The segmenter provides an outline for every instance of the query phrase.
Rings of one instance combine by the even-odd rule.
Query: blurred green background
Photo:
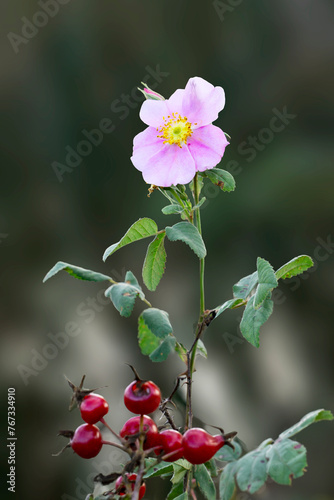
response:
[[[231,297],[231,287],[239,278],[254,271],[257,256],[262,256],[277,268],[298,254],[309,254],[316,262],[315,271],[281,284],[273,315],[262,330],[260,350],[238,340],[238,313],[230,311],[213,323],[205,338],[210,360],[199,361],[194,383],[194,411],[200,420],[236,431],[250,450],[268,436],[274,438],[308,411],[319,408],[334,409],[333,370],[334,236],[333,217],[334,5],[331,0],[224,1],[172,0],[149,1],[1,0],[1,152],[0,273],[2,330],[1,345],[1,389],[2,435],[6,438],[6,399],[8,386],[17,389],[17,495],[28,500],[45,499],[82,500],[91,488],[92,477],[99,471],[107,473],[106,461],[117,468],[123,457],[108,450],[92,461],[84,461],[68,452],[57,458],[50,456],[66,443],[55,436],[60,428],[74,428],[81,423],[78,412],[67,413],[70,391],[63,378],[64,373],[77,384],[85,372],[87,387],[109,386],[100,390],[111,404],[109,423],[118,431],[130,414],[122,405],[123,388],[132,380],[126,362],[134,364],[144,378],[153,378],[168,396],[175,378],[184,368],[175,356],[156,366],[140,354],[136,339],[136,319],[142,306],[137,304],[134,315],[126,321],[102,298],[103,285],[80,282],[62,273],[42,286],[43,276],[59,259],[121,278],[129,268],[139,277],[147,242],[129,246],[102,263],[104,248],[117,241],[134,221],[143,216],[153,217],[161,227],[178,221],[174,216],[162,216],[163,198],[156,192],[148,199],[147,187],[130,162],[133,136],[145,128],[138,115],[142,99],[135,88],[144,80],[166,97],[198,75],[226,90],[226,106],[216,123],[233,137],[220,166],[235,174],[237,189],[233,194],[218,194],[214,188],[204,188],[208,201],[203,212],[204,236],[208,251],[206,282],[207,306],[212,308]],[[177,243],[167,245],[167,271],[155,294],[146,293],[156,306],[168,311],[177,337],[189,346],[198,308],[198,262],[187,246]],[[299,438],[308,448],[309,472],[287,489],[270,483],[257,496],[240,495],[240,500],[255,498],[263,500],[333,500],[334,429],[329,422],[305,430]],[[87,138],[83,132],[98,128],[104,118],[112,121],[113,132],[103,134],[103,140],[60,175],[55,162],[65,165],[65,156]],[[73,321],[80,329],[63,348],[47,350],[53,336],[65,330]],[[164,498],[169,484],[153,481],[146,496],[151,500]],[[22,365],[31,369],[35,354],[45,351],[50,357],[32,374],[22,377]],[[285,110],[289,117],[279,132],[268,129],[274,115]],[[3,476],[8,473],[6,446],[2,447]],[[10,496],[4,484],[4,499]]]

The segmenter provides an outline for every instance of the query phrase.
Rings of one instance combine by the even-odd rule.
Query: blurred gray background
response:
[[[118,431],[130,414],[122,405],[123,388],[132,380],[126,362],[134,364],[144,378],[153,378],[167,396],[183,366],[177,356],[155,365],[140,354],[136,338],[136,319],[143,306],[137,303],[133,317],[124,320],[103,298],[104,285],[80,282],[63,273],[42,285],[43,276],[59,259],[121,278],[129,268],[140,278],[147,241],[120,250],[103,265],[101,258],[106,247],[117,241],[138,217],[153,217],[162,228],[178,221],[161,213],[164,201],[157,192],[147,198],[147,187],[130,162],[133,136],[145,128],[138,115],[142,99],[135,88],[144,80],[167,98],[193,76],[200,76],[226,90],[226,106],[216,124],[233,137],[220,166],[235,174],[238,189],[232,194],[218,194],[214,187],[205,190],[208,201],[203,212],[204,236],[208,250],[206,282],[207,307],[214,307],[231,297],[231,287],[239,278],[254,271],[257,255],[269,260],[276,269],[296,255],[307,253],[315,259],[315,271],[281,284],[273,315],[262,330],[260,350],[238,339],[238,311],[228,311],[211,326],[205,338],[210,360],[199,361],[194,383],[194,410],[199,419],[237,432],[250,450],[267,437],[274,437],[310,410],[321,408],[334,409],[333,370],[334,235],[333,218],[334,5],[330,0],[226,1],[171,0],[151,1],[1,0],[1,155],[0,270],[2,333],[1,342],[1,405],[3,433],[6,437],[6,402],[8,386],[17,389],[17,495],[28,500],[45,499],[82,500],[90,489],[94,474],[118,467],[123,457],[107,449],[93,461],[84,461],[68,452],[57,458],[50,456],[66,443],[55,436],[60,428],[74,428],[81,423],[79,412],[67,412],[70,395],[63,373],[78,384],[84,372],[88,387],[109,386],[100,390],[111,406],[108,422]],[[155,294],[146,293],[155,306],[168,311],[177,337],[189,346],[198,309],[198,260],[184,244],[168,244],[166,274]],[[289,488],[269,484],[258,495],[238,497],[266,500],[333,500],[333,426],[326,422],[306,430],[297,438],[308,447],[309,472]],[[151,481],[146,498],[163,499],[169,484]],[[109,128],[88,150],[82,142],[87,133],[102,126]],[[8,472],[6,448],[2,447],[3,476]],[[286,116],[280,123],[272,119],[280,113]],[[4,484],[3,498],[11,498]]]

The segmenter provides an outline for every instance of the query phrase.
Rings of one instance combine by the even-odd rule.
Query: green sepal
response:
[[[148,247],[143,267],[142,274],[143,280],[145,284],[150,291],[155,291],[164,273],[165,269],[166,257],[166,253],[164,245],[164,240],[166,235],[164,231],[156,236],[156,238],[152,241]]]
[[[43,279],[43,283],[56,274],[60,271],[64,270],[65,271],[72,276],[78,279],[95,282],[108,281],[112,281],[112,278],[106,275],[93,271],[82,268],[65,262],[59,261],[53,266]]]
[[[151,219],[147,218],[141,218],[132,225],[121,239],[116,243],[108,247],[104,253],[103,258],[103,262],[111,255],[119,249],[125,246],[134,242],[157,234],[158,230],[157,224]]]

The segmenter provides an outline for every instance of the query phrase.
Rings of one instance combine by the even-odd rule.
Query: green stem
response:
[[[205,269],[205,258],[200,259],[200,308],[198,324],[195,334],[195,340],[191,347],[187,353],[187,395],[186,418],[186,428],[190,428],[192,425],[192,380],[194,369],[198,340],[204,328],[203,322],[205,307],[204,271]],[[200,192],[198,180],[198,173],[196,174],[193,181],[193,194],[195,205],[198,205],[199,201]],[[196,227],[201,235],[202,233],[200,211],[199,206],[195,210]]]

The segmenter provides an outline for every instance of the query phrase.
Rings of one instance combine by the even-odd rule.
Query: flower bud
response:
[[[163,96],[149,88],[144,82],[141,82],[144,87],[144,89],[142,89],[138,87],[138,91],[139,89],[144,95],[147,100],[149,99],[156,100],[165,100],[165,98]]]

